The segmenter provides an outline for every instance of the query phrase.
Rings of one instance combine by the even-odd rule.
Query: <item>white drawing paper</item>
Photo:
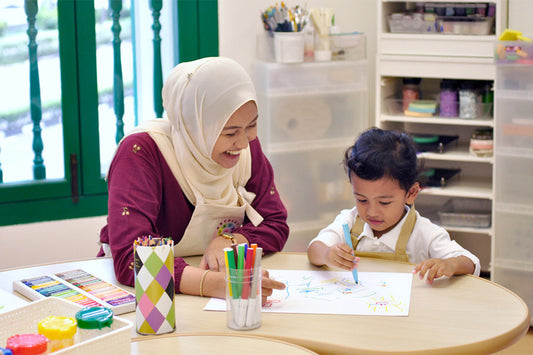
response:
[[[359,272],[359,284],[355,283],[351,272],[335,271],[274,270],[269,269],[270,277],[286,284],[286,290],[275,290],[261,310],[265,312],[296,313],[331,314],[364,315],[407,316],[409,312],[411,289],[413,275],[409,273]],[[212,298],[203,310],[225,311],[225,301],[220,299]]]

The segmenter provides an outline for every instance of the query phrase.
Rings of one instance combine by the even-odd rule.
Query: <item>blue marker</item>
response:
[[[348,224],[343,224],[343,227],[346,244],[348,244],[349,247],[353,249],[350,232]],[[355,283],[358,284],[358,274],[357,269],[353,269],[352,272]]]

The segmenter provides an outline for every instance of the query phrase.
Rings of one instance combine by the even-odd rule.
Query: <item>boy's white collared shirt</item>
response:
[[[421,216],[415,210],[417,218],[415,225],[406,247],[406,253],[411,263],[416,264],[428,259],[433,258],[445,259],[462,255],[468,257],[475,265],[474,275],[479,276],[480,272],[480,263],[478,258],[473,254],[461,246],[455,241],[451,239],[447,231],[443,228],[433,223],[427,218]],[[357,248],[358,251],[372,252],[394,252],[401,228],[406,220],[407,213],[398,224],[391,230],[380,237],[376,238],[370,226],[365,222],[363,231],[358,238],[359,242]],[[309,244],[318,240],[329,246],[340,243],[344,243],[343,226],[346,222],[351,229],[358,214],[355,206],[351,210],[346,209],[341,211],[330,225],[320,231],[318,235]],[[409,212],[409,207],[406,206],[406,211]]]

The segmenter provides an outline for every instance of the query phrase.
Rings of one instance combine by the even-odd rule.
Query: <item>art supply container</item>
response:
[[[50,351],[52,352],[74,345],[74,338],[77,331],[77,323],[75,319],[70,317],[56,316],[50,316],[38,322],[38,332],[46,337],[50,343]]]
[[[407,110],[411,102],[420,99],[420,89],[419,85],[421,81],[421,78],[405,78],[401,81],[403,82],[402,93],[403,107],[403,111]]]
[[[236,330],[249,330],[261,327],[261,309],[262,305],[261,284],[261,267],[247,269],[230,269],[229,275],[226,275],[226,303],[227,327]]]
[[[274,46],[275,58],[276,62],[281,63],[300,63],[304,61],[304,46],[305,42],[304,33],[300,31],[301,32],[274,32]]]
[[[478,117],[478,113],[477,84],[473,81],[462,81],[459,92],[459,118],[472,119]]]
[[[449,80],[443,79],[440,84],[440,104],[439,102],[440,111],[439,115],[442,117],[458,117],[458,97],[457,84],[454,80]]]
[[[76,313],[75,317],[78,326],[77,339],[77,343],[81,342],[109,333],[111,330],[111,326],[113,322],[113,312],[111,309],[104,307],[86,307]]]
[[[493,140],[493,128],[488,128],[486,129],[476,129],[473,133],[470,140],[469,150],[472,155],[479,157],[489,157],[493,156],[493,151],[494,147]]]
[[[26,355],[33,355],[50,354],[49,341],[44,335],[40,334],[18,334],[12,336],[8,338],[6,344],[6,348],[12,351],[13,355],[23,354]]]
[[[174,244],[171,239],[163,238],[154,238],[147,240],[139,240],[134,243],[135,294],[136,298],[136,330],[139,334],[148,335],[169,333],[175,331],[175,314],[174,297],[175,293],[174,272]]]
[[[332,19],[334,14],[333,9],[329,8],[316,8],[310,10],[310,16],[316,30],[315,41],[315,46],[314,53],[315,61],[327,61],[331,60],[332,56],[330,45],[330,41],[329,36],[330,32],[330,28],[332,24]]]

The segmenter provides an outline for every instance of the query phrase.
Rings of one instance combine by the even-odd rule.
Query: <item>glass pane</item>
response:
[[[109,6],[109,0],[96,0],[95,4],[97,53],[97,79],[99,95],[99,128],[101,172],[104,176],[107,171],[116,147],[117,122],[120,118],[120,113],[115,114],[115,100],[121,98],[114,95],[114,57],[113,38],[114,40],[112,10]],[[123,115],[122,119],[124,126],[123,131],[128,132],[135,124],[135,109],[133,87],[133,66],[132,29],[130,13],[130,0],[123,0],[119,18],[120,30],[120,52],[124,97]]]
[[[40,83],[40,93],[32,99],[35,103],[41,102],[42,110],[36,110],[33,119],[30,110],[30,73],[28,23],[23,0],[0,1],[0,85],[0,166],[4,183],[38,179],[59,179],[65,177],[62,126],[60,68],[58,49],[57,6],[55,1],[40,1],[36,18],[35,26],[37,33],[35,37],[38,72],[33,76]],[[41,175],[34,176],[34,160],[40,167]],[[42,153],[39,148],[42,144]]]

